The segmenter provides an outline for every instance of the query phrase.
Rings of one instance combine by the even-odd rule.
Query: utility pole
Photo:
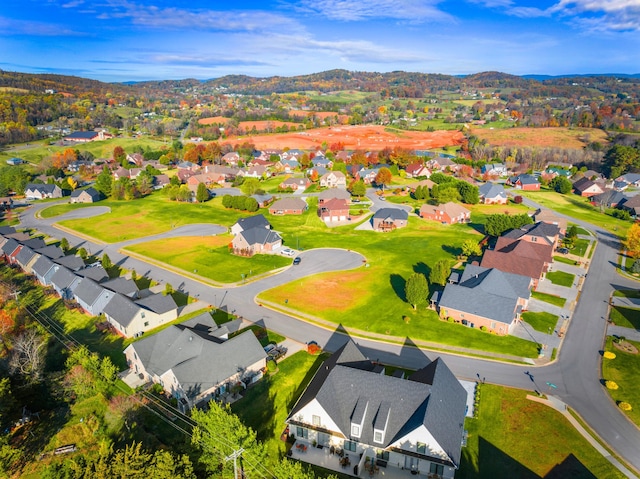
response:
[[[238,474],[237,465],[237,459],[244,451],[243,447],[237,450],[234,450],[232,454],[226,457],[225,456],[225,461],[229,461],[229,460],[233,459],[234,469],[234,479],[238,479],[239,478]]]

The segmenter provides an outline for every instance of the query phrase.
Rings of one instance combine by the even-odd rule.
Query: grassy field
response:
[[[573,194],[563,195],[550,190],[532,191],[525,191],[517,190],[517,194],[524,196],[538,203],[547,208],[552,209],[560,213],[585,221],[614,233],[622,237],[626,235],[627,229],[631,226],[631,222],[618,219],[604,214],[590,204],[587,199]]]
[[[577,263],[577,261],[561,256],[553,256],[553,260],[558,262],[570,265],[576,265]]]
[[[553,332],[558,320],[558,316],[547,312],[524,312],[522,315],[522,319],[527,323],[534,329],[539,332],[548,333],[549,331]]]
[[[640,290],[615,290],[612,296],[619,297],[636,298],[640,298]]]
[[[546,278],[550,280],[554,284],[561,286],[570,287],[572,286],[575,279],[575,275],[566,272],[560,271],[553,271],[555,272],[550,272],[546,274]]]
[[[602,377],[606,380],[613,380],[619,385],[619,390],[607,390],[611,396],[616,402],[621,401],[628,402],[634,408],[626,413],[633,422],[640,427],[640,392],[640,383],[638,380],[638,372],[640,369],[640,354],[634,354],[619,350],[613,346],[612,337],[607,337],[605,350],[615,353],[616,359],[602,359]],[[640,349],[640,343],[630,341],[636,348]]]
[[[566,299],[559,296],[554,295],[540,292],[536,291],[531,292],[531,297],[548,303],[557,306],[562,307],[566,304]]]
[[[615,325],[630,328],[636,329],[640,329],[640,310],[615,306],[612,306],[610,313],[610,318]]]
[[[608,144],[607,133],[603,130],[591,128],[567,128],[565,127],[543,128],[514,127],[506,129],[495,129],[491,130],[474,128],[470,131],[481,139],[485,139],[491,146],[517,146],[528,147],[532,145],[539,147],[549,147],[572,148],[583,149],[588,142],[598,141],[605,145]],[[585,141],[586,136],[590,139]]]
[[[577,238],[574,243],[574,247],[571,249],[571,253],[578,256],[583,257],[584,257],[587,249],[590,243],[590,241],[585,239],[583,239]]]
[[[617,469],[591,446],[558,411],[541,404],[527,400],[525,391],[484,384],[480,390],[479,414],[477,419],[467,419],[465,425],[469,434],[467,447],[462,449],[462,462],[460,470],[456,472],[456,479],[484,479],[507,478],[529,479],[550,478],[615,479],[624,477]]]
[[[223,283],[232,283],[239,282],[281,267],[291,264],[292,259],[279,255],[263,255],[259,254],[252,257],[242,257],[234,255],[229,252],[228,245],[232,239],[231,235],[226,234],[221,236],[182,237],[157,240],[129,246],[125,250],[163,262],[180,269]]]

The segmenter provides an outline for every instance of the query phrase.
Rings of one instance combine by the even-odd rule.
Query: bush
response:
[[[403,321],[407,324],[409,324],[411,319],[409,316],[404,315],[403,317]]]
[[[483,325],[484,326],[480,326],[480,330],[483,331],[487,332],[485,331],[487,331],[487,327]]]
[[[605,383],[606,388],[611,390],[615,390],[619,389],[619,387],[617,383],[613,381],[609,380],[608,379]]]
[[[616,357],[615,353],[608,351],[607,351],[603,353],[603,357],[606,359],[615,359]]]
[[[640,259],[636,259],[633,264],[631,268],[631,272],[635,274],[639,274],[640,272]]]
[[[621,401],[618,403],[618,407],[623,410],[626,411],[630,411],[632,410],[632,406],[627,402]]]
[[[454,323],[454,319],[452,317],[448,317],[447,320],[447,322],[452,323]]]

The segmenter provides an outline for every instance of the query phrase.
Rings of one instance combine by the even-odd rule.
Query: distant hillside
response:
[[[126,85],[118,83],[106,83],[99,81],[80,77],[52,74],[33,74],[17,72],[11,72],[0,70],[0,87],[8,87],[21,89],[36,93],[42,93],[46,90],[53,90],[57,92],[64,92],[78,95],[89,92],[100,95],[109,92],[119,92],[130,91],[130,87]]]

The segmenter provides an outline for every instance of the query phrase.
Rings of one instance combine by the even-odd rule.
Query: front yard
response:
[[[537,331],[545,333],[550,333],[554,331],[558,320],[558,316],[547,312],[526,312],[522,314],[522,319]]]
[[[532,291],[531,296],[532,298],[540,300],[559,307],[564,307],[565,303],[566,303],[566,299],[559,296],[554,295],[540,292],[536,291]]]
[[[640,329],[640,309],[635,309],[627,308],[616,306],[611,307],[610,316],[611,321],[617,326],[620,326],[635,329]]]
[[[567,287],[571,287],[575,279],[575,275],[566,272],[560,271],[554,271],[546,274],[546,278],[554,284],[561,286]]]
[[[613,400],[617,402],[622,401],[628,402],[632,406],[632,410],[625,413],[640,428],[640,383],[638,380],[638,371],[640,371],[640,354],[627,352],[621,350],[613,346],[612,337],[607,337],[605,351],[611,351],[617,356],[613,359],[602,358],[602,377],[606,380],[611,380],[618,383],[619,389],[615,390],[607,389]],[[640,342],[627,341],[632,345],[637,349],[640,349]]]

